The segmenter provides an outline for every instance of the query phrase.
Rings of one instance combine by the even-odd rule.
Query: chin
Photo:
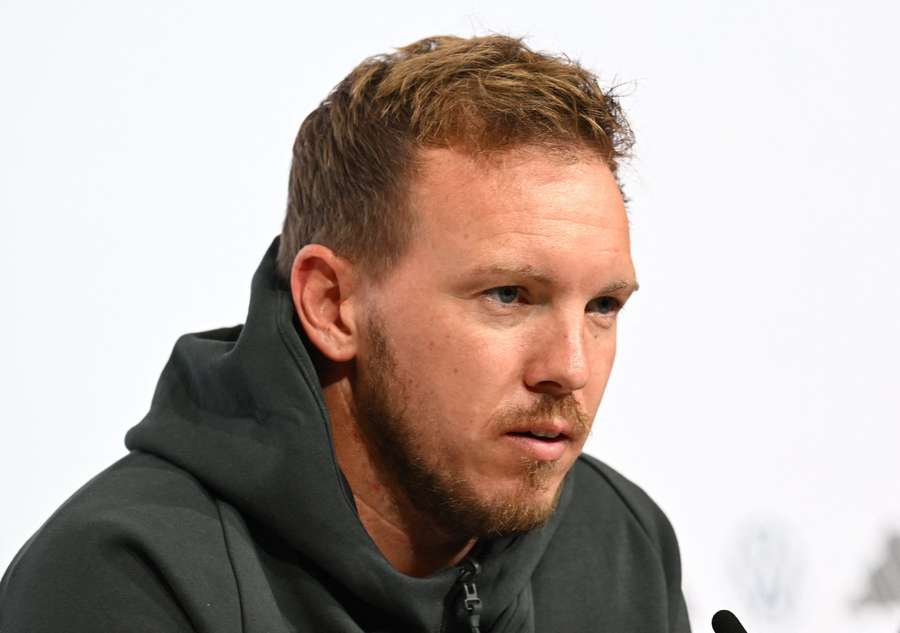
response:
[[[557,505],[562,488],[562,477],[554,473],[553,477],[536,477],[530,473],[525,477],[511,482],[502,489],[470,506],[470,511],[464,513],[464,522],[468,523],[469,531],[478,536],[506,536],[529,531],[541,527],[550,519]]]

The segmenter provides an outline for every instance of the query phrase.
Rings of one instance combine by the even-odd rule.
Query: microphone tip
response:
[[[728,610],[720,610],[713,615],[712,622],[712,627],[715,633],[747,633],[745,629],[734,614]]]

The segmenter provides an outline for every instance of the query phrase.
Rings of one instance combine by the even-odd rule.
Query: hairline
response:
[[[409,223],[405,242],[390,264],[371,271],[361,270],[359,280],[378,288],[391,274],[409,251],[420,224],[420,213],[412,205],[412,194],[417,178],[421,179],[427,162],[424,155],[429,150],[447,150],[466,157],[489,170],[502,168],[505,159],[517,154],[522,155],[521,160],[532,160],[536,151],[545,151],[544,155],[564,165],[576,164],[580,162],[596,161],[605,165],[615,178],[619,164],[611,161],[598,150],[580,140],[558,139],[543,139],[505,146],[478,148],[472,148],[463,143],[440,145],[411,143],[410,159],[404,170],[398,192],[398,200],[393,202],[393,207],[404,206],[393,211],[405,215]],[[351,261],[353,268],[368,268],[368,262]]]

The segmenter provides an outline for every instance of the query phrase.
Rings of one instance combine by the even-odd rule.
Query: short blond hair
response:
[[[415,168],[416,149],[423,147],[450,147],[475,154],[488,153],[529,145],[585,149],[601,157],[614,173],[633,145],[633,135],[612,89],[602,90],[596,76],[568,58],[531,51],[521,39],[496,35],[468,38],[445,36],[426,38],[385,55],[368,58],[356,67],[303,122],[294,143],[287,210],[276,263],[281,277],[287,281],[294,258],[303,244],[320,243],[357,264],[372,279],[380,279],[406,250],[415,219],[406,202],[407,187]]]

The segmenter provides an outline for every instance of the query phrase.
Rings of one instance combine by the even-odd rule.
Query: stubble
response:
[[[368,324],[368,351],[363,364],[358,364],[353,397],[354,415],[373,462],[396,494],[402,494],[418,512],[446,534],[469,537],[503,536],[529,531],[546,523],[552,515],[562,490],[559,484],[550,501],[546,501],[546,491],[557,480],[560,466],[557,462],[543,462],[522,457],[520,483],[517,489],[504,495],[491,497],[460,474],[452,472],[441,463],[440,455],[426,449],[420,436],[434,420],[410,419],[408,395],[397,375],[397,364],[380,318],[371,314]],[[524,421],[548,419],[558,415],[575,421],[575,437],[586,434],[590,422],[571,396],[560,399],[544,394],[534,407],[507,410],[490,421],[500,433],[515,428]]]

